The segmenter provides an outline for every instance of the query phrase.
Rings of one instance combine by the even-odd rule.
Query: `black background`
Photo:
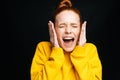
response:
[[[49,41],[48,26],[47,24],[55,7],[60,0],[11,0],[7,1],[1,2],[1,20],[6,22],[5,23],[1,22],[3,25],[2,27],[7,26],[7,30],[3,31],[5,36],[4,36],[8,46],[6,50],[6,44],[4,48],[5,49],[3,55],[6,51],[7,53],[7,61],[5,55],[1,56],[2,60],[3,60],[1,64],[5,65],[6,71],[3,70],[4,74],[10,77],[4,77],[13,80],[30,80],[30,69],[31,63],[35,50],[37,43],[41,41]],[[119,75],[119,47],[119,39],[118,41],[119,35],[119,20],[120,16],[119,11],[119,4],[117,0],[71,0],[73,1],[73,5],[78,8],[81,12],[83,17],[83,19],[87,21],[87,41],[93,43],[97,46],[99,55],[102,63],[103,69],[103,80],[118,80],[120,76]],[[4,6],[3,2],[4,3],[6,4]],[[3,61],[5,61],[7,62],[3,62]],[[8,63],[8,65],[5,64]]]

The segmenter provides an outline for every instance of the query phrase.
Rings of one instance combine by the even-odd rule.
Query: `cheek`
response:
[[[63,30],[61,30],[56,28],[55,30],[56,32],[57,37],[60,38],[62,36]]]
[[[80,29],[75,29],[74,32],[75,36],[78,38],[80,34]]]

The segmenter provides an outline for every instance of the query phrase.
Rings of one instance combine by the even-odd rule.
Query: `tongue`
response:
[[[71,47],[73,41],[71,40],[66,40],[68,41],[64,41],[64,45],[67,47]]]

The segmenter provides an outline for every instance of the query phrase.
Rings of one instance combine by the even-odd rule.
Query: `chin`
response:
[[[63,48],[65,52],[70,53],[74,50],[74,46],[73,48]]]

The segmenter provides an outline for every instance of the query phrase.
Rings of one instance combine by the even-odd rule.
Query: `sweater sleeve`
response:
[[[62,65],[64,61],[64,57],[63,50],[60,48],[55,47],[51,48],[52,49],[51,51],[47,49],[50,49],[49,47],[44,45],[44,43],[42,46],[42,43],[38,45],[36,49],[35,54],[32,61],[31,70],[31,80],[54,80],[57,74],[61,72],[60,71]]]
[[[90,43],[86,43],[84,47],[78,46],[76,46],[75,50],[73,52],[70,57],[71,57],[71,60],[74,66],[80,80],[102,80],[102,67],[100,59],[98,55],[97,49],[96,46]]]

